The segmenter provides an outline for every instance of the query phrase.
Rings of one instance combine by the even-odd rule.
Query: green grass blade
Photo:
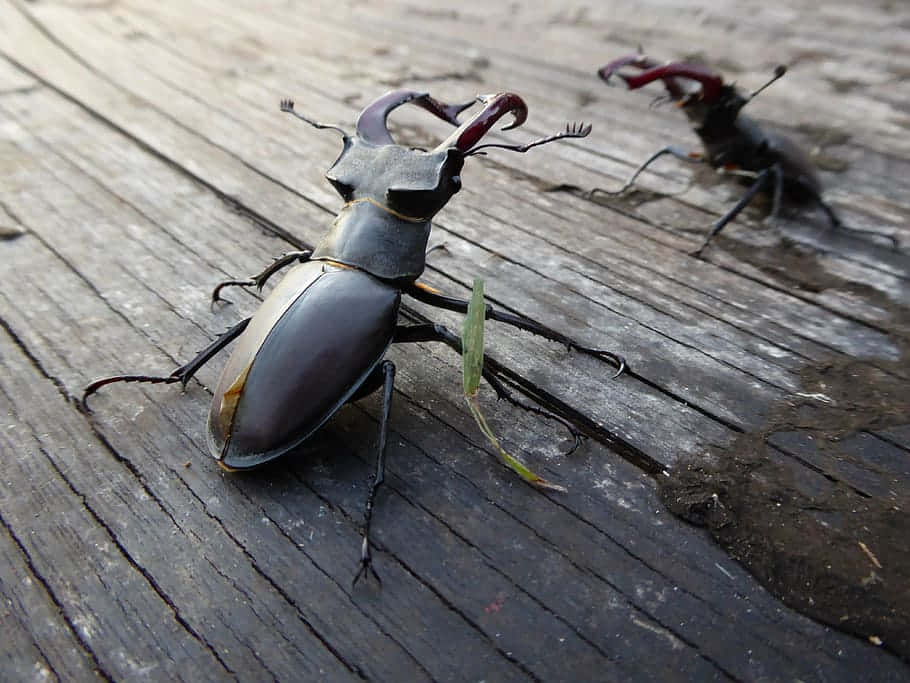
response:
[[[469,303],[462,334],[463,356],[463,377],[464,395],[473,397],[476,393],[480,384],[483,362],[485,306],[483,296],[483,280],[478,278],[474,280],[472,297]]]
[[[500,460],[526,482],[538,488],[562,492],[567,490],[563,487],[552,483],[535,474],[522,462],[504,450],[483,416],[477,398],[482,372],[484,355],[483,351],[484,337],[485,306],[483,296],[483,280],[475,279],[462,333],[463,357],[463,382],[465,398],[471,413],[482,432],[496,451]]]

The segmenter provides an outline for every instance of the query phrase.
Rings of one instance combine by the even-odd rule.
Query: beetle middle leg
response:
[[[251,318],[246,318],[229,329],[200,352],[196,357],[167,376],[135,375],[123,375],[113,376],[96,380],[85,387],[80,402],[82,408],[88,412],[87,399],[99,389],[109,384],[118,382],[171,383],[181,382],[183,387],[201,367],[242,333],[250,322]]]
[[[288,252],[277,258],[259,274],[243,280],[235,280],[231,279],[223,281],[216,286],[211,295],[212,304],[221,301],[228,303],[231,301],[221,298],[220,293],[223,288],[230,286],[253,287],[261,290],[269,278],[277,272],[295,262],[302,263],[308,261],[312,253],[310,250]]]
[[[627,368],[626,362],[622,356],[608,351],[584,346],[571,338],[526,317],[500,311],[487,304],[485,315],[485,319],[504,323],[561,344],[572,350],[595,357],[616,367],[613,378],[620,376]],[[433,292],[415,285],[411,285],[402,291],[425,304],[456,312],[466,313],[469,301],[447,296]]]
[[[705,157],[699,153],[688,152],[681,148],[674,145],[669,145],[656,152],[637,168],[626,182],[619,190],[611,191],[600,188],[595,188],[589,191],[586,196],[591,199],[598,192],[609,195],[621,195],[633,186],[639,175],[656,160],[665,155],[669,154],[683,161],[691,163],[705,163]]]

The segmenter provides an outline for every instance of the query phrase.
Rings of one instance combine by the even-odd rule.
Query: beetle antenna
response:
[[[339,132],[345,137],[349,137],[349,134],[343,129],[334,125],[317,122],[306,117],[299,113],[295,110],[293,100],[289,99],[282,99],[280,103],[280,111],[291,114],[303,121],[318,129],[331,129]]]
[[[785,74],[787,70],[786,65],[778,65],[775,69],[773,77],[759,88],[751,93],[748,98],[750,100],[757,96],[761,92],[775,82]]]
[[[566,130],[560,133],[542,138],[523,145],[513,145],[494,143],[480,145],[468,151],[464,156],[470,156],[476,154],[485,154],[479,150],[487,148],[498,148],[523,153],[527,152],[531,148],[566,138],[582,138],[587,136],[592,130],[592,125],[582,123],[575,123],[567,124]]]

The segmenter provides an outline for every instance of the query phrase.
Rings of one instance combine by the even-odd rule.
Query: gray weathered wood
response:
[[[900,181],[910,165],[905,137],[907,94],[888,80],[907,67],[900,21],[841,1],[809,13],[797,3],[749,8],[737,1],[703,10],[673,2],[556,9],[540,2],[500,8],[471,0],[443,9],[402,3],[148,3],[132,0],[115,4],[0,3],[0,227],[12,227],[0,248],[0,400],[3,404],[0,565],[3,678],[202,679],[556,680],[861,679],[873,664],[880,680],[904,679],[908,666],[891,653],[813,621],[780,603],[702,531],[670,515],[657,493],[676,468],[725,461],[745,441],[770,429],[768,461],[782,469],[794,494],[829,500],[845,491],[900,508],[910,500],[906,372],[910,267],[905,251],[823,230],[819,215],[793,216],[777,227],[761,227],[753,210],[729,228],[701,263],[685,254],[741,191],[735,184],[668,163],[642,179],[643,188],[686,191],[591,202],[578,193],[546,191],[558,185],[617,187],[643,157],[670,139],[696,144],[674,108],[648,109],[649,95],[607,88],[592,75],[598,65],[642,42],[659,58],[700,54],[746,86],[760,82],[779,60],[798,65],[749,109],[816,149],[829,196],[851,225],[896,235],[906,250],[910,207]],[[373,397],[344,409],[298,456],[253,474],[220,473],[204,447],[204,418],[222,360],[203,368],[184,394],[173,387],[111,386],[95,397],[90,418],[72,403],[88,380],[118,371],[168,372],[257,305],[260,296],[232,291],[233,305],[209,308],[207,294],[221,278],[249,275],[285,250],[315,243],[342,202],[321,176],[340,150],[337,135],[312,130],[277,112],[278,98],[291,95],[308,115],[350,128],[359,106],[389,87],[425,88],[450,101],[506,87],[527,97],[532,117],[512,138],[546,134],[577,118],[595,123],[589,139],[468,161],[462,190],[438,217],[425,282],[462,297],[480,275],[494,306],[528,315],[590,344],[626,354],[634,373],[608,382],[609,367],[490,322],[488,352],[512,371],[521,391],[538,394],[592,437],[573,457],[560,426],[482,398],[496,432],[546,477],[569,486],[569,495],[540,495],[494,463],[463,404],[457,355],[429,343],[396,347],[390,354],[398,366],[389,458],[389,480],[374,516],[376,559],[384,584],[351,588],[367,481],[372,468],[378,406]],[[397,136],[424,145],[446,133],[446,125],[402,109],[391,123]],[[407,301],[408,310],[458,329],[462,318]],[[885,647],[908,656],[899,634],[884,630]],[[893,566],[879,573],[901,601]],[[809,510],[806,518],[838,525],[836,516]],[[825,383],[825,367],[853,381]]]

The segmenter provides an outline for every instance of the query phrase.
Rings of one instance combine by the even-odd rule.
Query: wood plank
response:
[[[382,15],[367,5],[353,22],[345,5],[324,20],[317,5],[224,9],[202,0],[184,5],[123,3],[116,8],[1,5],[0,26],[13,39],[0,80],[0,106],[6,119],[0,167],[10,194],[1,211],[28,234],[9,243],[4,271],[16,285],[0,296],[0,318],[43,375],[22,361],[14,372],[52,397],[30,425],[33,439],[58,412],[72,428],[52,443],[90,442],[134,489],[150,492],[134,515],[157,528],[195,568],[195,538],[211,539],[205,558],[223,571],[199,584],[200,603],[180,584],[178,571],[143,550],[138,534],[123,532],[109,486],[87,498],[99,518],[191,627],[229,666],[251,674],[294,670],[301,651],[260,640],[251,632],[213,633],[208,610],[280,633],[287,643],[306,632],[325,672],[383,679],[578,679],[595,670],[638,679],[773,678],[785,670],[806,679],[861,678],[873,656],[885,680],[907,673],[899,660],[784,609],[702,532],[667,516],[657,497],[670,465],[674,484],[693,462],[723,463],[725,455],[753,438],[797,501],[866,495],[902,507],[908,488],[903,324],[909,271],[905,256],[788,221],[801,244],[788,248],[747,221],[702,264],[683,253],[732,195],[719,185],[697,186],[678,198],[634,197],[601,205],[567,193],[538,193],[558,182],[618,181],[673,114],[588,97],[595,53],[627,47],[621,33],[604,41],[585,12],[544,15],[533,2],[514,23],[479,3],[436,14],[392,2]],[[376,401],[343,411],[300,458],[248,477],[216,477],[200,431],[218,366],[204,369],[184,397],[162,388],[105,390],[89,427],[67,402],[89,378],[120,368],[169,370],[260,300],[240,293],[235,306],[209,311],[205,293],[219,278],[255,272],[277,252],[316,241],[340,203],[320,176],[339,150],[333,136],[297,129],[273,110],[279,95],[305,96],[307,114],[347,125],[379,83],[426,86],[449,100],[511,84],[533,104],[527,134],[545,134],[574,113],[597,111],[599,127],[622,143],[619,155],[574,143],[476,161],[465,170],[465,188],[440,217],[435,234],[448,248],[431,256],[428,280],[459,295],[481,274],[496,306],[537,317],[590,343],[626,352],[635,373],[610,383],[596,363],[491,324],[490,349],[514,374],[520,392],[541,397],[594,437],[573,460],[560,457],[567,443],[553,425],[485,401],[497,431],[542,473],[571,487],[567,497],[540,497],[488,462],[458,395],[458,359],[429,345],[395,349],[398,374],[390,482],[377,511],[376,553],[384,581],[382,592],[349,588],[376,417]],[[876,226],[905,224],[906,200],[887,175],[907,165],[887,112],[902,99],[859,87],[843,101],[861,100],[871,125],[834,149],[852,161],[843,179],[875,196],[864,212]],[[829,622],[798,594],[774,588],[775,577],[713,530],[717,539],[793,605]],[[402,110],[395,132],[420,145],[446,131]],[[791,124],[786,109],[812,120],[791,86],[766,101],[770,120]],[[849,5],[838,5],[799,35],[837,35],[852,16]],[[856,38],[841,50],[881,69],[870,43]],[[534,25],[548,27],[533,59],[517,38]],[[870,545],[885,560],[885,588],[899,583],[900,558]],[[39,661],[40,640],[16,625],[27,661]],[[261,596],[268,606],[251,618],[230,596]],[[777,7],[749,21],[756,36],[771,33]],[[409,309],[457,328],[461,317],[414,305]],[[839,517],[809,508],[804,519],[850,529]],[[888,648],[902,653],[900,623],[881,632]],[[654,21],[689,10],[653,2]],[[825,425],[823,448],[805,437],[812,425]],[[736,16],[723,7],[695,28]],[[693,32],[661,28],[666,45]],[[826,367],[855,378],[827,385]],[[299,23],[319,28],[301,45]],[[738,70],[743,82],[761,75],[760,67]],[[870,621],[846,625],[865,637]],[[28,527],[23,518],[8,528],[22,535]],[[74,480],[91,491],[91,474]],[[584,36],[598,39],[572,52]]]
[[[0,618],[5,642],[0,654],[0,668],[10,680],[45,679],[89,680],[98,676],[89,653],[79,641],[72,624],[67,622],[40,575],[36,573],[21,545],[12,535],[4,519],[4,527],[0,533],[0,592],[3,602]]]

